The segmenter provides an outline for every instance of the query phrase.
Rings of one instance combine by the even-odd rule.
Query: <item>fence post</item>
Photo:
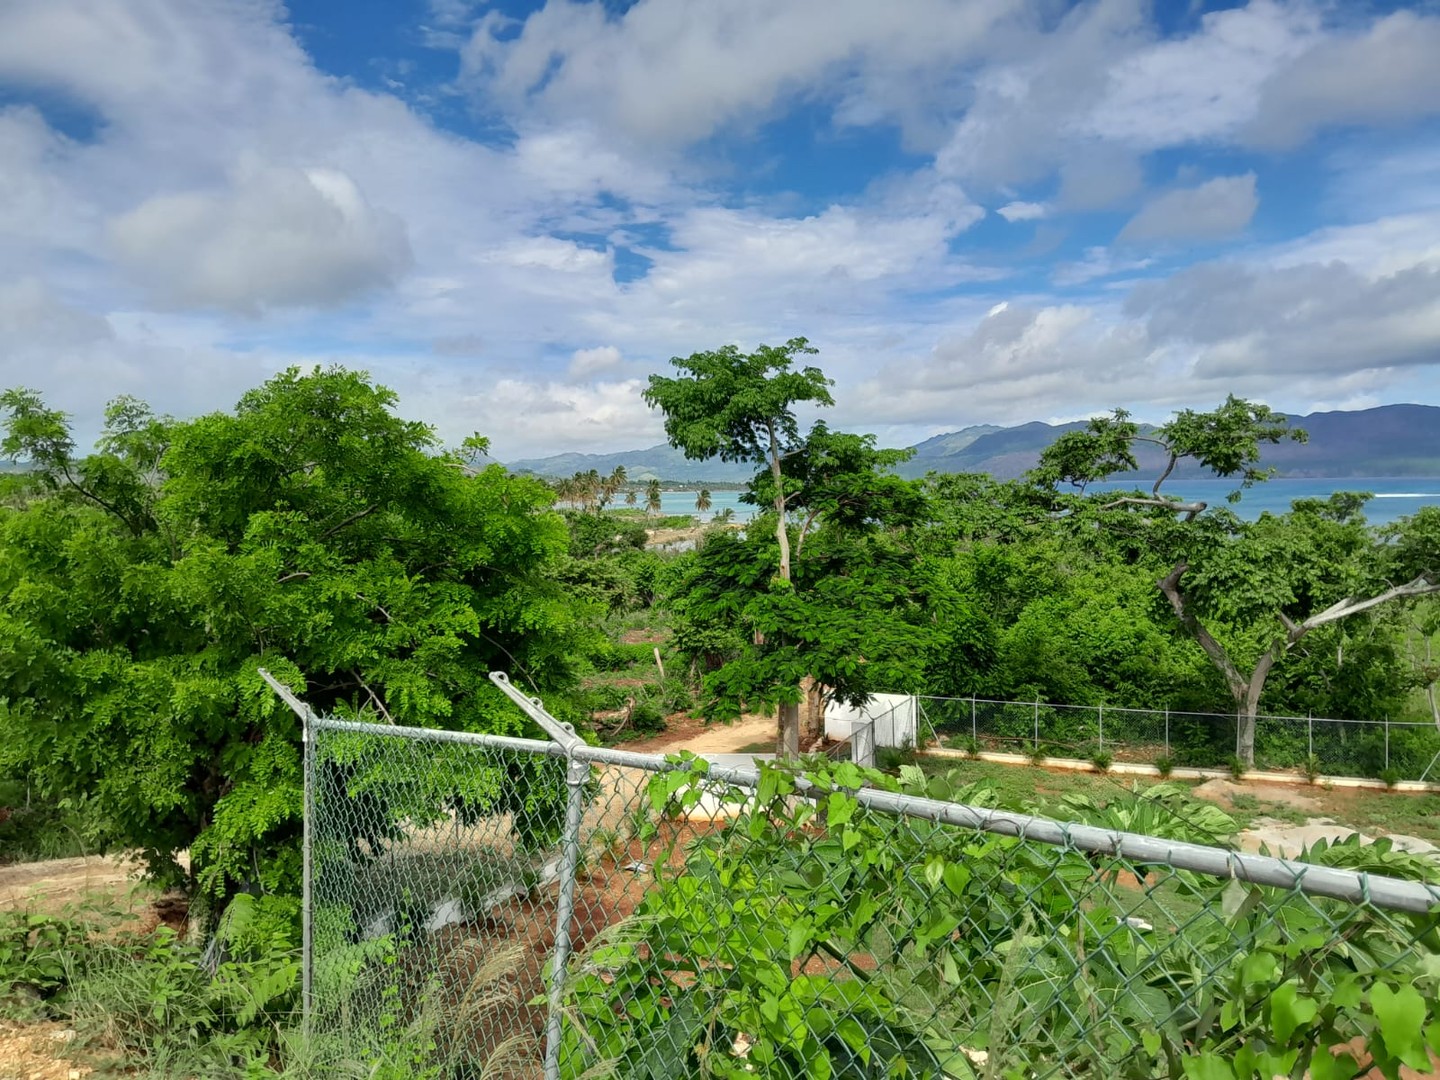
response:
[[[314,732],[311,725],[312,714],[307,706],[301,716],[303,785],[302,853],[302,1032],[308,1043],[310,1037],[313,1011],[313,858],[312,843],[313,821],[315,814],[315,759]]]
[[[975,698],[972,694],[971,710],[972,728],[972,741],[978,748],[978,733],[976,717],[976,705]]]
[[[1384,739],[1385,761],[1384,767],[1388,770],[1390,766],[1390,728],[1387,711],[1384,721]]]
[[[1104,753],[1103,716],[1103,703],[1098,706],[1098,732],[1099,752]]]
[[[572,920],[579,854],[585,783],[589,777],[590,767],[586,762],[576,760],[567,754],[567,798],[565,824],[561,840],[561,862],[558,874],[559,893],[557,903],[555,933],[551,959],[551,981],[549,990],[543,1070],[545,1080],[558,1080],[566,967],[570,948],[570,925]]]
[[[309,1040],[313,1008],[313,907],[312,884],[313,875],[312,832],[315,813],[314,771],[315,761],[313,711],[265,668],[257,668],[257,674],[291,710],[300,719],[302,744],[302,940],[301,977],[302,1033]]]
[[[1168,759],[1170,755],[1170,731],[1169,714],[1168,705],[1164,709],[1164,735],[1165,755]]]
[[[1314,758],[1313,729],[1313,713],[1307,713],[1308,745],[1308,756]]]
[[[1038,715],[1039,703],[1037,699],[1034,705],[1034,749],[1038,754]]]

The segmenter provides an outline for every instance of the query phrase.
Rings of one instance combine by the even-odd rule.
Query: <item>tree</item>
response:
[[[657,515],[662,511],[662,491],[659,479],[651,479],[646,486],[646,510],[648,514]]]
[[[733,717],[743,705],[798,705],[806,678],[825,689],[811,716],[817,728],[805,731],[806,745],[822,734],[824,698],[858,703],[874,693],[917,685],[935,624],[929,613],[930,582],[913,546],[910,530],[926,516],[926,505],[918,483],[897,477],[890,469],[908,457],[910,452],[876,449],[873,437],[834,432],[819,422],[783,461],[781,480],[795,514],[792,577],[786,582],[773,573],[779,551],[775,533],[762,523],[742,537],[721,532],[704,542],[674,595],[685,624],[681,638],[706,642],[705,654],[724,659],[705,679],[707,713]],[[762,468],[743,497],[772,514],[774,477]],[[795,729],[777,731],[778,753],[794,754],[801,744],[798,717]],[[714,638],[729,633],[730,648],[716,648]]]
[[[1160,490],[1181,460],[1192,459],[1220,476],[1238,478],[1242,489],[1271,475],[1259,465],[1262,444],[1306,437],[1267,407],[1232,397],[1211,413],[1184,410],[1152,433],[1142,433],[1123,410],[1091,421],[1088,430],[1065,435],[1044,452],[1031,478],[1046,489],[1065,482],[1078,488],[1135,465],[1134,444],[1151,443],[1162,451],[1161,471],[1148,492],[1060,503],[1080,517],[1117,529],[1124,517],[1135,516],[1144,531],[1143,546],[1168,555],[1169,568],[1156,582],[1181,628],[1197,642],[1223,679],[1237,711],[1237,753],[1247,765],[1254,765],[1256,715],[1268,676],[1289,651],[1314,630],[1386,604],[1440,591],[1436,575],[1438,552],[1424,565],[1411,566],[1404,580],[1393,577],[1396,555],[1374,551],[1360,514],[1366,497],[1339,493],[1327,501],[1298,501],[1290,514],[1246,524],[1229,512],[1212,510],[1203,502],[1185,503],[1168,497]]]
[[[680,376],[651,375],[643,397],[650,407],[662,409],[668,441],[692,460],[745,461],[770,470],[771,484],[769,492],[778,551],[778,579],[791,583],[791,558],[787,511],[790,496],[783,473],[783,461],[801,442],[794,406],[807,402],[832,406],[831,381],[815,366],[792,370],[798,356],[817,354],[804,337],[795,337],[778,347],[761,344],[753,353],[743,354],[733,345],[670,360]],[[777,741],[781,753],[794,753],[799,741],[798,678],[795,698],[779,702]]]
[[[697,512],[702,513],[706,513],[711,509],[712,503],[710,490],[702,488],[697,494],[695,505]]]
[[[602,512],[615,496],[626,484],[626,471],[624,465],[619,465],[610,474],[599,481],[599,493],[597,505],[597,513]]]
[[[27,774],[48,797],[73,799],[101,828],[99,842],[139,850],[162,879],[181,876],[174,855],[189,848],[192,884],[220,899],[244,884],[282,895],[299,887],[300,778],[299,725],[255,674],[263,665],[303,692],[320,712],[388,722],[520,734],[529,727],[485,678],[493,665],[559,697],[577,677],[573,659],[595,641],[599,606],[574,600],[554,574],[565,560],[569,536],[544,484],[492,465],[476,471],[473,452],[442,452],[429,428],[394,415],[394,394],[353,371],[291,369],[245,395],[234,410],[182,422],[155,417],[133,400],[116,402],[95,454],[76,457],[66,418],[26,390],[0,397],[5,452],[30,464],[25,502],[0,512],[0,766]]]

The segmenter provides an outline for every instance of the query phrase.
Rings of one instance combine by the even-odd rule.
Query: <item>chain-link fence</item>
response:
[[[1191,1070],[1248,1059],[1261,1075],[1359,1075],[1365,1062],[1427,1064],[1440,968],[1440,888],[1338,865],[1310,865],[937,800],[917,769],[897,780],[818,757],[800,768],[728,769],[585,745],[513,690],[512,695],[555,736],[553,743],[310,719],[307,764],[306,1006],[313,1050],[330,1067],[379,1078],[584,1077],[1158,1077],[1247,1075]],[[1342,845],[1326,861],[1393,873],[1415,868],[1391,853]]]
[[[921,696],[917,698],[922,736],[934,736],[951,748],[1032,754],[1088,760],[1102,753],[1115,761],[1153,764],[1165,758],[1175,765],[1202,768],[1226,768],[1237,752],[1235,715],[1158,710]],[[1432,724],[1260,715],[1255,724],[1255,768],[1314,772],[1325,775],[1418,780],[1440,753],[1440,731]]]

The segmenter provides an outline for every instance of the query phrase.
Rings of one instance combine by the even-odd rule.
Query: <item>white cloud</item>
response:
[[[623,357],[619,349],[613,346],[600,346],[592,348],[577,350],[573,353],[568,371],[570,377],[576,379],[589,379],[598,373],[615,370],[623,365]]]
[[[1380,369],[1432,364],[1440,353],[1440,263],[1424,264],[1372,279],[1344,263],[1332,262],[1260,268],[1223,263],[1202,265],[1135,289],[1126,308],[1131,315],[1142,318],[1152,339],[1198,346],[1195,373],[1203,377],[1222,378],[1258,374],[1344,374],[1365,368]]]
[[[0,352],[11,355],[22,354],[42,355],[47,351],[77,348],[113,339],[114,335],[111,325],[105,318],[65,302],[44,283],[35,277],[27,277],[11,282],[0,282]]]
[[[1058,286],[1069,286],[1080,285],[1096,279],[1144,269],[1152,265],[1153,260],[1148,258],[1132,259],[1117,258],[1114,252],[1101,246],[1087,248],[1083,260],[1062,264],[1052,273],[1052,281]]]
[[[1440,113],[1440,17],[1402,10],[1382,18],[1364,30],[1318,41],[1292,64],[1276,71],[1262,86],[1257,110],[1243,132],[1247,141],[1266,147],[1283,148],[1299,144],[1319,129],[1330,125],[1395,123]]]
[[[1121,230],[1119,241],[1134,243],[1191,239],[1209,240],[1230,236],[1242,231],[1248,226],[1259,204],[1256,188],[1256,175],[1252,172],[1237,176],[1212,178],[1196,187],[1172,190],[1152,198]]]
[[[993,27],[1013,13],[1016,5],[1005,0],[956,4],[940,0],[909,0],[903,13],[869,0],[791,0],[787,3],[756,3],[751,0],[715,0],[698,6],[685,0],[643,0],[616,17],[600,4],[552,0],[526,19],[519,35],[503,34],[499,20],[483,20],[461,53],[464,77],[488,103],[498,100],[542,118],[585,116],[599,121],[616,134],[645,142],[685,143],[705,137],[722,126],[764,116],[783,94],[863,72],[883,83],[904,72],[913,82],[918,69],[940,71],[974,55]]]
[[[1205,14],[1198,33],[1151,43],[1119,57],[1109,68],[1104,93],[1073,125],[1082,133],[1145,150],[1232,136],[1253,117],[1260,87],[1320,37],[1321,21],[1317,10],[1308,3],[1252,0],[1247,6]]]
[[[402,224],[393,214],[370,207],[351,178],[335,169],[268,168],[240,177],[228,190],[155,196],[112,222],[111,235],[123,266],[146,286],[161,304],[169,306],[212,306],[250,314],[269,307],[330,306],[389,283],[410,264],[411,255]]]
[[[1008,222],[1037,220],[1047,216],[1050,211],[1048,206],[1041,203],[1018,201],[1013,201],[999,208],[996,212]]]

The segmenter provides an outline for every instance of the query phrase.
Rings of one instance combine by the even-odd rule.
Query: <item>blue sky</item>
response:
[[[291,363],[363,365],[451,441],[479,429],[503,458],[649,445],[662,435],[640,398],[645,376],[692,350],[809,336],[837,385],[832,421],[900,445],[970,424],[1072,419],[1123,404],[1147,420],[1242,393],[1296,413],[1407,400],[1440,404],[1440,5],[1308,0],[1200,4],[1176,0],[683,0],[503,2],[393,0],[11,0],[0,6],[0,385],[35,385],[93,435],[107,398],[129,392],[181,416],[232,404],[243,390]]]

